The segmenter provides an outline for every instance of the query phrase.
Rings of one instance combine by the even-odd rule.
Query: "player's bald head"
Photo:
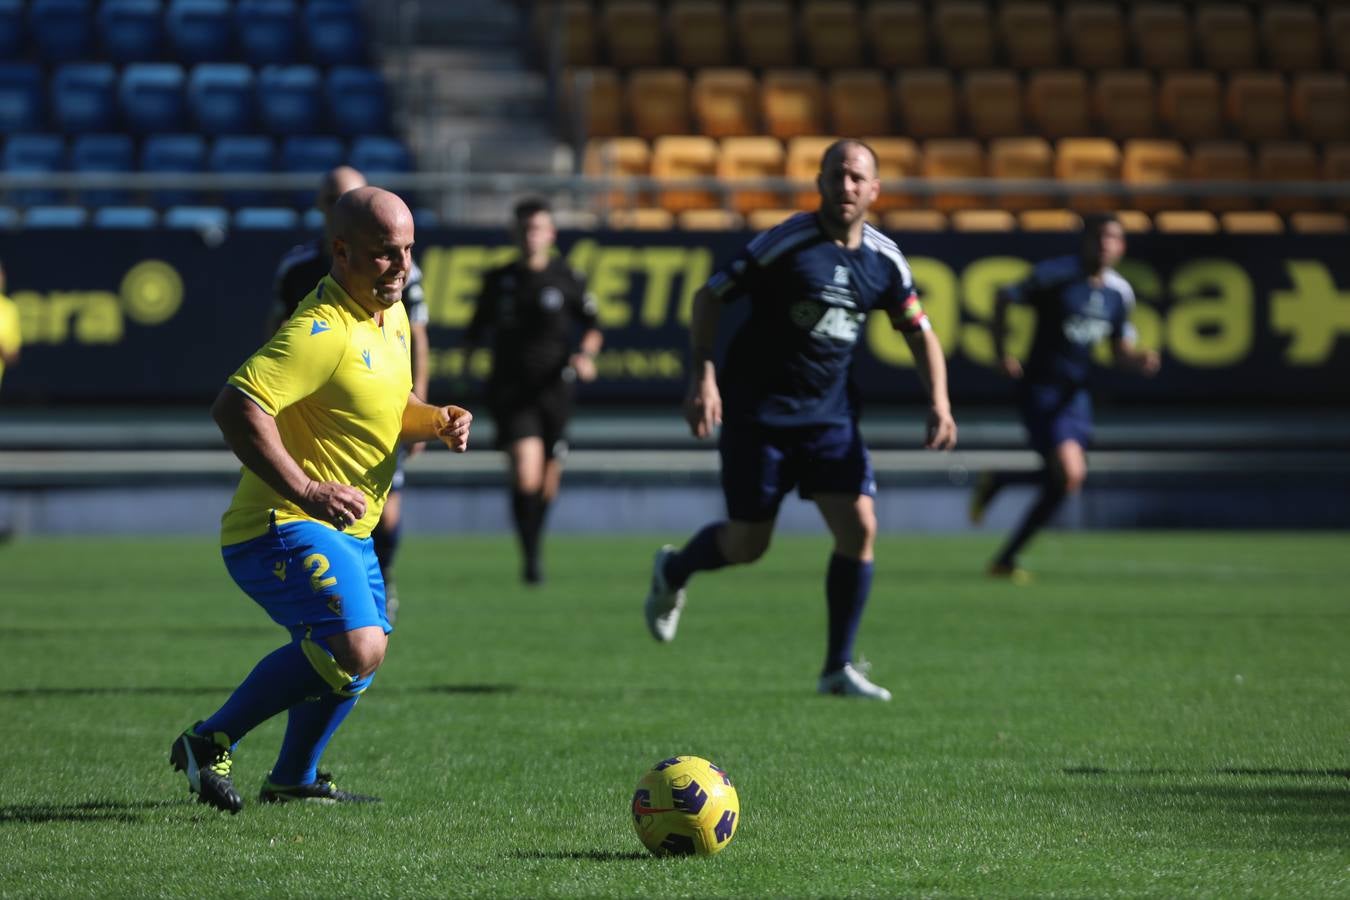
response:
[[[370,186],[361,186],[343,193],[334,204],[332,216],[332,232],[334,237],[350,242],[362,240],[371,236],[391,233],[405,226],[410,228],[412,223],[411,213],[404,201],[392,192]]]
[[[878,161],[875,151],[864,142],[856,139],[842,139],[831,144],[824,152],[821,162],[821,170],[826,171],[838,161],[858,152],[862,153],[870,163],[872,177],[876,176],[878,172]]]
[[[343,165],[328,171],[321,180],[315,206],[326,216],[330,213],[339,197],[348,191],[367,185],[366,178],[360,171],[350,166]]]

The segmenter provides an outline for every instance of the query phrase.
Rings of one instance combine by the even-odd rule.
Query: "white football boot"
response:
[[[680,616],[685,603],[685,592],[683,588],[676,590],[671,588],[667,582],[664,573],[665,562],[676,551],[672,545],[664,545],[654,556],[650,588],[645,603],[644,612],[649,631],[656,640],[669,643],[675,637]]]
[[[890,701],[892,696],[890,691],[872,682],[850,664],[846,663],[842,668],[834,672],[821,676],[818,686],[819,693],[883,701]]]

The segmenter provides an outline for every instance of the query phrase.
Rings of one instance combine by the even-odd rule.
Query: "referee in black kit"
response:
[[[566,427],[572,411],[575,380],[590,381],[596,377],[595,359],[604,339],[597,325],[597,307],[583,277],[554,255],[556,229],[548,203],[531,197],[516,204],[513,212],[512,237],[521,254],[515,261],[487,273],[465,339],[471,348],[482,345],[491,331],[492,367],[485,398],[496,429],[496,447],[508,455],[512,516],[523,556],[522,577],[526,584],[541,584],[540,542],[547,512],[558,493],[566,445]]]

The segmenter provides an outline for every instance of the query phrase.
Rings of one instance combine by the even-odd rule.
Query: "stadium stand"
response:
[[[99,7],[96,18],[96,29],[100,48],[105,56],[117,63],[146,62],[160,58],[163,51],[164,32],[161,0],[103,0]]]
[[[123,134],[95,134],[79,136],[73,140],[70,153],[70,168],[75,172],[113,174],[128,173],[134,170],[136,163],[135,147],[131,136]],[[102,188],[82,190],[79,195],[80,202],[93,207],[115,206],[130,203],[131,193],[121,188]]]
[[[672,0],[667,17],[667,28],[672,43],[674,64],[682,67],[700,69],[729,66],[732,61],[731,33],[726,8],[719,0]]]
[[[89,133],[113,130],[117,119],[116,94],[117,73],[112,65],[101,63],[68,63],[57,68],[51,79],[50,109],[53,126],[66,133]]]
[[[709,68],[699,70],[692,83],[691,100],[693,120],[699,132],[717,138],[736,136],[748,136],[759,133],[759,117],[758,112],[759,96],[758,85],[750,70],[742,68]]]

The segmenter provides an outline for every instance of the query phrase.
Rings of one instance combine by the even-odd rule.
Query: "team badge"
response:
[[[550,286],[545,288],[540,295],[540,303],[543,308],[547,310],[554,311],[561,309],[563,302],[563,294],[558,288]]]
[[[286,577],[287,564],[285,560],[282,560],[275,563],[272,568],[272,572],[280,581],[284,582]]]
[[[847,286],[849,283],[849,270],[846,266],[840,265],[836,265],[834,269],[833,278],[833,284],[837,286]]]
[[[405,333],[401,329],[396,331],[396,336],[405,353],[408,349]]]

